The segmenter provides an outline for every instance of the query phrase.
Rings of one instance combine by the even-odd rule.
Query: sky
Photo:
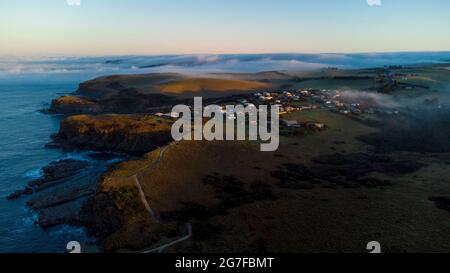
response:
[[[0,0],[0,56],[57,55],[91,56],[102,55],[186,54],[259,53],[389,52],[408,51],[450,51],[450,1],[446,0]]]

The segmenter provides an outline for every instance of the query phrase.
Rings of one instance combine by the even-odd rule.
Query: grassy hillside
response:
[[[193,92],[198,93],[215,91],[213,92],[252,91],[260,89],[267,89],[271,85],[264,83],[252,81],[236,80],[225,79],[203,78],[194,78],[192,79],[188,79],[170,82],[155,86],[154,89],[158,91],[163,93],[167,93],[180,94],[186,92]]]
[[[93,116],[87,115],[72,116],[62,120],[60,131],[55,137],[55,141],[64,147],[72,148],[70,147],[106,151],[116,151],[134,154],[142,154],[152,150],[157,147],[171,141],[170,133],[172,121],[151,116],[131,115],[122,115],[112,114],[110,115]]]

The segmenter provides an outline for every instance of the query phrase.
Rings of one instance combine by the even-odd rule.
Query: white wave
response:
[[[61,225],[56,229],[51,231],[49,234],[53,236],[58,236],[70,234],[73,235],[84,235],[85,233],[85,229],[81,227],[77,227],[66,225]]]
[[[25,227],[35,226],[39,218],[39,214],[35,211],[30,208],[30,207],[27,206],[23,208],[24,212],[24,213],[26,216],[21,219],[21,225],[19,226]]]
[[[125,160],[123,159],[125,158],[121,158],[117,157],[119,158],[115,158],[107,161],[108,164],[112,164],[119,163]]]
[[[86,152],[74,152],[65,154],[61,159],[62,160],[71,160],[84,161],[88,162],[93,160],[87,155],[92,152],[84,151]]]
[[[95,244],[97,241],[97,239],[93,237],[89,236],[85,228],[81,227],[77,227],[68,225],[60,225],[50,230],[49,233],[50,236],[61,237],[65,237],[63,238],[69,237],[75,239],[76,239],[81,242],[88,244]]]
[[[96,155],[107,154],[110,159],[106,160],[106,163],[111,164],[116,163],[122,161],[126,158],[126,155],[121,153],[113,152],[104,152],[92,151],[86,150],[88,151],[83,151],[68,153],[63,156],[60,160],[75,160],[88,162],[101,161],[105,161],[100,158],[96,158]]]
[[[22,221],[25,227],[26,226],[32,226],[36,225],[37,222],[39,218],[39,214],[36,212],[32,212],[30,216],[23,218]]]
[[[42,177],[43,176],[43,172],[42,168],[38,169],[35,169],[27,171],[23,176],[24,178],[33,179],[38,179]]]

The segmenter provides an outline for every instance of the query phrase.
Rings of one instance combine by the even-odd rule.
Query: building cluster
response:
[[[294,91],[271,92],[259,93],[255,93],[256,103],[262,104],[263,103],[280,104],[280,114],[283,114],[296,111],[303,111],[312,110],[320,108],[325,108],[338,111],[343,114],[350,115],[358,115],[364,112],[365,109],[361,103],[349,103],[344,100],[341,92],[337,90],[315,89],[309,88],[311,89],[302,89]]]
[[[269,91],[231,97],[218,104],[223,114],[229,116],[226,110],[226,105],[242,105],[245,107],[254,106],[258,108],[259,105],[280,105],[280,115],[300,111],[305,111],[319,109],[326,109],[346,115],[351,115],[355,116],[365,113],[375,113],[398,114],[398,111],[391,109],[386,109],[369,104],[365,101],[358,101],[345,99],[342,92],[338,90],[320,89],[309,88],[307,89],[276,91]],[[158,113],[157,116],[168,116],[174,118],[177,113]]]

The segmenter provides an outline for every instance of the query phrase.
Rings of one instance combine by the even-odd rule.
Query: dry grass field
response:
[[[321,121],[329,127],[325,130],[300,136],[283,137],[279,151],[272,153],[261,153],[257,143],[241,142],[181,142],[170,147],[165,154],[163,160],[153,168],[145,168],[158,158],[159,150],[155,151],[142,158],[120,164],[106,176],[111,179],[102,184],[120,188],[124,186],[123,178],[113,178],[138,172],[149,204],[164,218],[192,222],[194,237],[167,250],[172,252],[365,252],[367,242],[378,239],[386,252],[444,252],[450,248],[450,242],[446,239],[450,230],[448,212],[436,208],[429,198],[437,194],[448,193],[448,167],[433,157],[424,157],[420,160],[428,166],[414,173],[403,175],[390,175],[378,172],[368,173],[369,177],[390,180],[393,185],[369,188],[324,187],[320,185],[297,189],[283,188],[272,174],[284,164],[310,164],[313,158],[336,153],[349,154],[368,151],[370,147],[355,138],[375,130],[347,117],[326,111],[292,113],[285,118],[303,121]],[[125,244],[133,230],[139,230],[140,223],[133,215],[124,227],[127,232],[109,238],[114,246]],[[142,235],[146,242],[170,240],[166,233],[150,232]],[[397,158],[418,158],[415,154],[397,154]],[[228,187],[219,186],[225,182],[232,186]],[[178,236],[183,235],[183,230],[178,229]]]
[[[166,94],[178,95],[182,94],[185,96],[190,93],[194,93],[199,96],[204,96],[213,93],[219,93],[218,96],[223,95],[223,93],[234,94],[232,93],[252,92],[263,89],[270,89],[271,85],[264,83],[253,81],[223,79],[203,78],[196,78],[192,79],[187,79],[178,81],[174,81],[154,86],[153,89],[158,92]]]
[[[96,98],[111,98],[119,94],[120,90],[134,89],[143,94],[163,94],[178,97],[185,97],[195,95],[201,95],[205,97],[214,97],[234,94],[239,93],[245,93],[274,87],[270,83],[262,82],[264,75],[252,74],[254,76],[252,80],[244,79],[250,75],[245,76],[241,79],[235,77],[218,74],[209,74],[205,75],[191,76],[173,73],[158,73],[156,74],[130,75],[121,75],[102,77],[88,81],[80,85],[79,94],[90,96]],[[270,75],[266,75],[268,79],[271,79]]]

